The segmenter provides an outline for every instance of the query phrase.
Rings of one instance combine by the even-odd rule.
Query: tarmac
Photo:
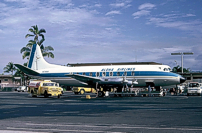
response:
[[[66,92],[60,99],[53,97],[46,98],[42,97],[33,98],[26,92],[0,92],[0,133],[31,133],[35,132],[56,133],[66,132],[70,133],[81,132],[83,133],[88,132],[97,133],[108,132],[113,133],[132,132],[149,132],[154,133],[159,132],[163,133],[176,132],[187,132],[191,133],[202,132],[202,124],[201,120],[202,116],[202,96],[176,96],[154,97],[113,97],[95,98],[96,94],[89,94],[92,98],[86,100],[86,95],[75,95],[71,92]]]

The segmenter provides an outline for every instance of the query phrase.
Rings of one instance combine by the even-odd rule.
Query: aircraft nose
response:
[[[184,83],[186,80],[184,77],[180,77],[180,83]]]

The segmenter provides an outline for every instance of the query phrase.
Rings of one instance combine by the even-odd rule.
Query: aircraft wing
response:
[[[13,64],[23,72],[29,75],[38,75],[39,73],[35,71],[31,70],[31,69],[19,64]]]
[[[86,75],[72,74],[67,74],[64,76],[67,76],[73,78],[82,82],[88,83],[89,82],[93,82],[91,81],[96,82],[101,81],[101,79],[96,77],[86,76]]]

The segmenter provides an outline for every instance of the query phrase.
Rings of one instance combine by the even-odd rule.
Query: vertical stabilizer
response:
[[[58,65],[50,64],[44,60],[40,47],[36,44],[35,43],[32,47],[32,48],[29,59],[28,65],[27,67],[33,70],[39,70],[43,69],[52,68],[56,67]]]

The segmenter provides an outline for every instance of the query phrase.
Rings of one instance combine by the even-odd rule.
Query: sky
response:
[[[98,63],[121,62],[156,62],[168,65],[172,68],[177,65],[181,65],[181,55],[171,55],[171,53],[182,52],[193,52],[193,55],[184,55],[184,63],[183,67],[195,71],[202,70],[202,0],[127,0],[33,0],[0,0],[0,39],[1,45],[0,52],[1,56],[0,65],[0,74],[3,74],[3,68],[10,62],[22,64],[28,61],[26,59],[22,59],[21,48],[26,46],[29,40],[33,40],[33,37],[25,38],[25,34],[32,34],[28,31],[32,26],[37,25],[41,29],[45,29],[47,33],[43,33],[45,37],[44,46],[53,46],[55,59],[44,57],[48,62],[54,64],[65,65],[69,63]]]

